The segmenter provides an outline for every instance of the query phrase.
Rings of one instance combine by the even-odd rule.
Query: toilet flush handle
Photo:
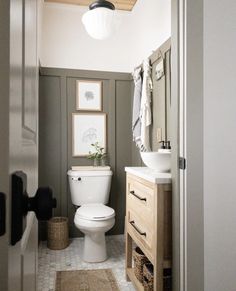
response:
[[[77,178],[73,177],[72,176],[72,180],[75,181],[81,181],[82,180],[81,177],[75,177]]]

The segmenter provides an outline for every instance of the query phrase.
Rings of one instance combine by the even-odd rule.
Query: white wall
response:
[[[41,66],[80,69],[131,72],[134,66],[139,64],[145,57],[147,57],[165,41],[171,36],[171,8],[170,6],[171,0],[138,0],[132,12],[124,12],[118,11],[119,17],[121,17],[121,23],[117,33],[107,40],[102,41],[94,40],[88,36],[81,22],[81,18],[83,14],[88,8],[74,5],[69,5],[50,3],[44,3],[43,16],[42,39],[42,45],[40,53]]]
[[[236,193],[235,188],[236,176],[236,66],[235,49],[236,51],[236,0],[223,1],[219,0],[206,0],[204,3],[204,222],[205,232],[204,236],[205,252],[205,291],[232,291],[236,290]]]
[[[41,57],[42,53],[42,34],[43,18],[44,0],[38,0],[37,3],[37,18],[38,16],[37,23],[37,47],[38,49],[37,54],[39,58]]]

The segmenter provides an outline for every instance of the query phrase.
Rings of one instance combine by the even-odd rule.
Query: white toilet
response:
[[[78,229],[85,234],[83,253],[83,260],[87,262],[101,262],[106,260],[107,256],[105,238],[105,233],[113,227],[115,223],[115,211],[111,208],[104,205],[108,203],[111,185],[112,171],[108,170],[100,171],[102,170],[92,170],[86,171],[82,170],[76,171],[69,170],[67,174],[68,174],[71,196],[73,205],[78,206],[79,207],[75,213],[74,222]]]

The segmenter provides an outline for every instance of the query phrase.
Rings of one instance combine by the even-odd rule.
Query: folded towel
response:
[[[71,169],[73,171],[93,171],[91,170],[95,171],[93,170],[100,171],[106,171],[111,169],[110,166],[95,166],[97,167],[91,166],[72,166]]]

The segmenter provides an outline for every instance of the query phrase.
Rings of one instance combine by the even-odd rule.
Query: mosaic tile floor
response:
[[[82,250],[82,238],[72,239],[69,247],[64,250],[56,251],[51,250],[46,247],[46,242],[42,242],[39,247],[39,256],[38,279],[38,291],[54,291],[54,288],[56,271],[63,270],[95,269],[111,268],[117,280],[117,282],[121,291],[133,291],[135,290],[131,283],[126,281],[125,274],[125,261],[124,252],[125,248],[123,235],[118,235],[114,236],[106,236],[107,244],[107,248],[109,259],[102,263],[87,263],[83,262],[81,258]]]

